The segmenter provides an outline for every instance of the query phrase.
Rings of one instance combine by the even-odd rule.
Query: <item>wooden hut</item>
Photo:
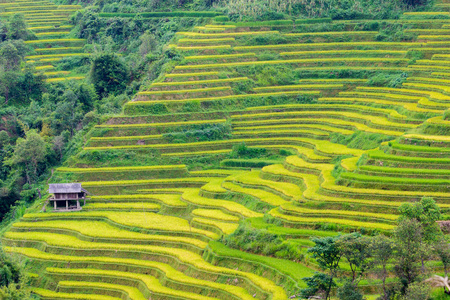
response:
[[[49,184],[49,188],[48,192],[53,195],[49,199],[51,205],[53,201],[53,206],[55,211],[77,211],[82,209],[80,204],[80,200],[83,200],[85,205],[86,194],[89,192],[82,188],[81,183],[66,183],[62,184]]]

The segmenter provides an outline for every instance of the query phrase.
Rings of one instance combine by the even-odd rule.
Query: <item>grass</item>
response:
[[[183,263],[202,271],[246,278],[263,291],[273,295],[271,299],[285,300],[287,296],[284,290],[276,285],[268,279],[250,273],[214,266],[204,261],[200,255],[183,249],[179,249],[144,245],[128,245],[96,243],[92,243],[84,242],[70,236],[53,234],[39,233],[33,233],[32,235],[25,233],[14,233],[9,232],[8,238],[14,237],[17,238],[44,242],[50,245],[58,247],[68,247],[76,249],[113,249],[129,251],[129,250],[140,251],[149,251],[153,254],[167,255],[176,259]],[[97,259],[102,262],[109,261],[115,264],[119,264],[125,262],[133,263],[139,266],[153,265],[152,261],[101,257]],[[55,260],[58,255],[43,253],[35,249],[21,248],[13,249],[6,246],[5,251],[10,252],[33,254],[41,256],[45,255],[50,259]],[[59,255],[59,257],[71,262],[82,261],[95,261],[97,257],[84,257]],[[249,294],[242,299],[251,299]]]
[[[91,201],[100,202],[98,201],[115,202],[158,202],[169,206],[180,207],[185,207],[186,203],[180,200],[180,195],[176,194],[153,194],[149,195],[137,194],[126,194],[124,195],[111,195],[95,196],[91,196]]]
[[[249,121],[238,121],[232,123],[240,126],[244,126],[252,124],[268,125],[271,124],[278,125],[282,124],[315,123],[330,125],[334,124],[339,125],[345,125],[350,126],[358,130],[389,135],[399,136],[403,132],[416,127],[415,125],[393,122],[389,121],[384,117],[373,116],[367,113],[366,114],[349,112],[311,111],[300,111],[296,112],[271,113],[263,114],[254,114],[252,118],[248,116]]]
[[[409,168],[403,168],[387,167],[367,165],[361,165],[363,166],[359,166],[359,169],[366,171],[389,174],[391,173],[395,174],[416,175],[420,176],[433,175],[444,175],[449,176],[450,174],[450,170],[442,169],[431,169]]]
[[[275,44],[252,46],[237,46],[232,48],[235,50],[254,50],[275,49],[298,48],[304,48],[323,49],[327,48],[336,49],[343,49],[344,47],[348,47],[357,48],[363,46],[371,46],[378,47],[382,46],[391,48],[396,47],[400,47],[406,49],[413,47],[421,47],[423,43],[411,42],[332,42],[330,43],[307,43],[279,44]]]
[[[214,72],[205,72],[187,73],[175,73],[165,74],[165,77],[170,78],[188,77],[203,76],[208,76],[217,75],[220,73],[218,72],[212,71]]]
[[[330,103],[363,103],[372,104],[374,103],[391,106],[399,106],[413,112],[423,112],[436,113],[440,113],[443,111],[434,109],[418,107],[418,103],[421,104],[426,103],[430,104],[432,102],[424,98],[420,98],[417,103],[405,102],[406,101],[414,101],[413,96],[408,99],[396,101],[398,99],[392,99],[391,96],[398,96],[396,95],[381,94],[373,95],[375,93],[364,93],[350,92],[349,94],[341,93],[341,95],[355,95],[360,97],[323,97],[318,99],[319,102]],[[389,135],[399,135],[398,132]],[[377,96],[383,98],[383,99],[376,98]],[[389,100],[384,100],[384,98],[389,98]]]
[[[410,191],[412,190],[402,191],[390,190],[363,188],[354,188],[335,184],[335,179],[332,174],[333,169],[333,165],[321,164],[312,164],[302,160],[302,159],[293,157],[295,158],[289,161],[293,165],[298,168],[319,172],[322,178],[321,189],[333,194],[343,195],[352,197],[361,198],[379,196],[386,197],[384,198],[406,199],[425,196],[440,198],[441,197],[448,197],[448,193],[442,192]],[[370,151],[367,152],[370,158],[374,153],[378,153],[378,151]],[[384,154],[381,150],[380,152]]]
[[[35,44],[50,43],[54,43],[56,44],[64,42],[85,42],[85,39],[79,39],[68,38],[64,39],[48,39],[34,40],[30,40],[23,42],[26,44]]]
[[[5,247],[5,252],[21,254],[33,259],[56,261],[67,263],[67,261],[76,262],[86,262],[90,264],[97,263],[99,264],[124,265],[154,269],[158,270],[164,274],[170,279],[176,282],[180,282],[185,284],[197,286],[203,286],[222,290],[231,294],[235,295],[239,298],[247,300],[251,300],[250,295],[242,288],[237,286],[221,284],[211,281],[202,280],[190,277],[168,265],[163,263],[146,260],[126,259],[120,258],[87,256],[83,257],[75,256],[61,255],[45,253],[33,248]],[[215,272],[224,270],[231,275],[240,275],[242,272],[221,268],[217,269],[213,267],[213,272]],[[281,300],[283,298],[277,297]]]
[[[263,31],[246,31],[236,32],[216,33],[208,33],[188,32],[177,32],[176,34],[178,35],[196,37],[215,38],[219,37],[232,36],[244,36],[251,35],[272,34],[277,34],[280,32],[276,31],[267,31],[261,30]]]
[[[393,214],[371,213],[358,211],[344,210],[320,209],[311,209],[298,206],[292,203],[288,203],[280,206],[283,211],[285,211],[289,214],[298,215],[311,216],[321,218],[319,217],[330,215],[336,216],[353,217],[362,217],[367,218],[384,220],[393,221],[397,220],[398,216]],[[267,168],[265,172],[270,172]]]
[[[62,220],[44,220],[36,222],[18,222],[14,223],[13,228],[28,230],[38,230],[42,231],[53,230],[63,230],[69,232],[76,232],[86,237],[97,239],[101,238],[113,240],[117,242],[129,243],[132,242],[138,243],[140,241],[147,244],[155,241],[163,243],[176,244],[188,244],[203,249],[206,247],[207,243],[199,239],[188,237],[172,235],[156,234],[148,234],[122,229],[102,221],[90,220],[80,220],[67,218]]]
[[[57,171],[62,172],[72,172],[76,173],[83,172],[81,173],[90,172],[121,172],[136,171],[159,170],[175,170],[179,169],[182,170],[187,167],[184,165],[161,165],[159,166],[140,166],[118,167],[112,167],[90,168],[79,168],[61,167],[57,168]]]
[[[26,59],[32,59],[37,60],[45,58],[50,58],[59,57],[66,58],[64,57],[82,56],[88,56],[91,54],[87,53],[65,53],[63,54],[55,54],[37,55],[32,55],[26,56]],[[73,47],[71,48],[75,48],[77,47]],[[68,46],[67,48],[69,48]]]
[[[380,150],[377,150],[375,151],[368,152],[368,156],[373,159],[374,159],[403,162],[408,163],[413,163],[434,164],[449,164],[450,162],[450,158],[423,157],[411,156],[402,156],[387,154]]]
[[[294,33],[282,34],[285,36],[295,37],[310,36],[317,36],[330,35],[334,36],[349,35],[373,35],[378,34],[378,31],[339,31],[335,32],[329,31],[325,31],[327,32],[312,32]]]
[[[88,210],[121,210],[125,211],[130,210],[153,211],[156,212],[160,210],[160,206],[159,204],[151,203],[142,203],[135,202],[137,203],[130,202],[132,203],[90,203],[84,206],[83,205],[83,209]]]
[[[282,52],[278,54],[281,56],[310,56],[333,55],[337,56],[348,55],[361,55],[365,56],[372,55],[384,55],[382,56],[391,55],[397,55],[401,56],[406,55],[407,51],[401,50],[392,50],[388,51],[384,50],[357,50],[354,49],[350,50],[333,50],[311,51],[302,51]]]
[[[283,182],[278,182],[264,179],[260,178],[260,170],[254,170],[249,172],[239,174],[239,175],[230,176],[227,180],[236,183],[241,184],[245,186],[251,186],[254,188],[259,188],[263,190],[268,189],[268,190],[288,199],[298,200],[302,193],[301,188],[294,184]]]
[[[195,216],[218,220],[222,221],[233,222],[239,222],[240,219],[236,216],[225,213],[220,210],[216,209],[196,209],[191,212]]]
[[[256,217],[260,217],[263,215],[253,211],[238,203],[232,201],[222,200],[217,200],[217,199],[213,201],[209,198],[203,197],[198,194],[199,190],[197,189],[187,189],[182,195],[182,200],[183,200],[197,206],[202,207],[215,208],[224,209],[228,213],[248,218]]]
[[[181,51],[201,50],[206,50],[231,49],[231,45],[223,45],[205,46],[191,46],[185,47],[174,45],[169,45],[170,48],[174,48]]]
[[[396,142],[392,142],[391,145],[392,148],[395,149],[407,151],[418,152],[423,152],[428,153],[426,152],[441,153],[445,153],[443,154],[450,152],[450,148],[444,147],[439,147],[421,146],[405,144],[403,144]]]
[[[234,38],[220,38],[202,39],[196,39],[182,38],[177,41],[180,43],[191,43],[195,44],[210,43],[232,42],[236,41],[235,40]]]
[[[294,132],[299,129],[314,129],[322,131],[333,132],[338,132],[341,134],[349,135],[354,133],[354,131],[332,126],[320,124],[287,124],[277,125],[266,125],[244,126],[240,127],[240,126],[233,127],[233,134],[237,134],[237,132],[242,132],[242,134],[248,131],[250,132],[261,131],[269,130],[269,131],[273,130],[279,132],[286,130],[287,132],[291,131]]]
[[[321,130],[309,129],[284,129],[286,130],[278,129],[273,129],[271,130],[267,129],[265,130],[257,128],[253,128],[253,130],[237,131],[233,131],[233,135],[238,136],[246,136],[250,137],[257,136],[261,137],[264,136],[277,135],[300,136],[305,136],[324,137],[328,137],[329,133],[325,132]]]
[[[238,250],[232,249],[219,242],[215,241],[211,241],[208,246],[212,251],[214,253],[219,256],[231,258],[231,259],[242,260],[264,265],[270,268],[275,270],[280,273],[288,276],[296,282],[298,283],[300,287],[306,287],[306,285],[303,281],[302,278],[311,276],[313,274],[313,270],[299,263],[293,262],[293,261],[258,255],[253,254]]]
[[[205,225],[210,227],[214,227],[220,230],[222,233],[227,235],[232,233],[238,228],[239,224],[237,223],[233,223],[221,221],[205,218],[197,217],[192,218],[192,223],[194,226],[198,224]]]
[[[80,299],[81,300],[121,300],[122,298],[108,296],[106,295],[89,294],[81,293],[80,294],[74,293],[69,293],[57,292],[40,288],[34,288],[34,286],[31,290],[33,293],[38,295],[45,299],[49,298],[50,299],[76,300]]]
[[[53,82],[59,82],[69,80],[81,80],[85,79],[85,76],[73,76],[69,77],[65,77],[55,78],[46,79],[46,82],[52,83]]]
[[[231,91],[231,87],[227,86],[223,86],[225,87],[213,87],[209,88],[191,89],[176,90],[158,91],[144,91],[137,93],[140,95],[158,95],[177,94],[198,93],[208,92],[227,91]]]
[[[249,80],[248,79],[247,77],[236,77],[234,78],[218,79],[204,80],[186,81],[166,82],[162,82],[152,83],[151,87],[162,87],[168,86],[189,85],[201,85],[206,84],[225,83],[245,81]],[[197,75],[191,75],[193,77]]]
[[[213,97],[198,98],[194,98],[179,100],[174,99],[172,100],[162,100],[140,101],[134,101],[125,103],[125,108],[133,106],[138,106],[153,105],[156,103],[164,103],[175,102],[179,103],[190,102],[209,102],[227,100],[233,100],[253,98],[260,97],[283,96],[293,95],[316,96],[320,95],[320,91],[287,91],[283,92],[273,92],[263,93],[247,94],[233,95]]]
[[[157,127],[180,126],[193,125],[206,124],[210,124],[225,123],[227,119],[215,119],[213,120],[203,120],[187,121],[173,122],[151,123],[126,124],[105,124],[95,125],[96,128],[134,128]]]
[[[35,214],[27,214],[23,216],[24,220],[45,220],[69,218],[84,220],[108,219],[114,223],[131,227],[135,227],[152,230],[167,232],[175,231],[187,233],[198,233],[213,238],[217,236],[209,231],[193,228],[190,226],[188,221],[177,217],[167,216],[162,215],[149,212],[136,212],[90,211],[88,212],[79,212],[75,215],[70,213],[57,213]]]
[[[216,59],[220,59],[239,58],[252,57],[256,57],[256,54],[254,53],[241,53],[237,54],[233,54],[213,55],[206,55],[188,56],[184,57],[184,59],[189,60],[199,60]]]
[[[450,184],[450,180],[442,179],[417,178],[407,178],[387,176],[374,176],[361,174],[349,173],[341,173],[340,176],[345,179],[361,181],[368,182],[385,183],[400,184],[406,184],[411,185],[415,184],[420,185],[432,185],[447,186]]]
[[[191,178],[178,178],[156,179],[130,180],[126,180],[104,181],[95,181],[81,182],[84,187],[114,186],[135,185],[139,185],[155,183],[157,184],[182,183],[180,184],[187,183],[197,183],[201,184],[202,183],[207,184],[210,180],[210,178],[193,177]]]
[[[252,90],[257,92],[266,91],[285,89],[304,89],[302,90],[311,89],[321,89],[319,90],[326,89],[343,89],[344,86],[341,84],[301,84],[297,85],[285,85],[273,86],[257,87]]]
[[[84,291],[82,292],[89,291],[93,291],[93,292],[105,290],[110,291],[117,291],[127,296],[127,298],[135,300],[146,300],[143,294],[136,287],[132,287],[123,285],[106,283],[102,282],[78,281],[58,281],[58,288],[64,290],[66,289],[70,291],[77,290]]]
[[[316,58],[312,59],[300,59],[278,60],[258,61],[225,63],[205,64],[191,65],[175,66],[175,70],[203,69],[230,67],[248,66],[267,65],[292,64],[312,64],[335,63],[341,63],[343,62],[342,58]],[[345,62],[353,63],[351,62],[368,63],[405,63],[409,60],[398,58],[347,58]]]
[[[271,233],[279,235],[293,237],[297,238],[300,237],[308,238],[313,237],[321,237],[336,236],[340,234],[339,232],[331,231],[324,231],[312,229],[284,227],[271,224],[264,222],[263,218],[254,218],[249,220],[252,227],[266,230]]]
[[[427,140],[440,142],[441,141],[450,141],[450,137],[446,136],[432,135],[414,134],[406,134],[405,133],[404,138],[419,139],[425,141]]]
[[[134,281],[142,282],[151,293],[159,294],[160,295],[180,297],[184,299],[207,300],[211,300],[214,298],[203,296],[201,295],[183,291],[178,291],[174,289],[168,288],[162,285],[157,278],[147,275],[129,272],[125,272],[109,270],[93,269],[76,269],[46,268],[47,273],[54,275],[89,277],[86,279],[95,278],[125,278]],[[88,283],[99,284],[99,288],[116,289],[120,289],[124,286],[108,286],[108,284],[93,282]],[[89,284],[85,287],[92,287]],[[130,297],[133,299],[140,299],[138,298]],[[80,285],[79,287],[84,287],[84,285]],[[143,295],[141,294],[140,298],[142,299]]]
[[[322,223],[338,224],[351,227],[373,229],[385,231],[389,231],[395,228],[396,226],[382,223],[374,223],[357,221],[344,219],[322,217],[318,220],[317,218],[303,217],[288,215],[280,213],[278,209],[274,209],[269,212],[269,214],[276,218],[287,221],[289,223],[307,224]]]
[[[249,195],[256,198],[261,201],[273,206],[278,206],[288,202],[287,201],[277,195],[261,189],[243,187],[237,184],[230,182],[225,182],[221,185],[225,188],[233,192],[242,194]]]

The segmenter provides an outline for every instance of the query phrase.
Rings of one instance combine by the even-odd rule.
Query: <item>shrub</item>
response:
[[[443,119],[446,120],[450,120],[450,109],[447,109],[444,113],[443,115]]]
[[[111,54],[101,54],[93,59],[91,67],[90,76],[92,82],[95,88],[98,95],[102,97],[108,96],[110,93],[117,94],[122,92],[125,90],[128,79],[128,71],[124,63],[120,59],[117,55]]]
[[[227,236],[222,238],[222,242],[230,248],[238,249],[242,249],[251,253],[260,254],[297,261],[304,259],[299,246],[284,240],[276,234],[272,234],[265,230],[251,228],[247,225],[241,224],[235,232]]]
[[[243,142],[241,143],[233,146],[231,156],[233,157],[250,158],[254,158],[262,155],[266,153],[267,150],[264,148],[250,148]]]
[[[337,295],[340,300],[363,300],[363,294],[359,291],[357,289],[354,284],[353,284],[349,281],[345,282],[337,291]]]

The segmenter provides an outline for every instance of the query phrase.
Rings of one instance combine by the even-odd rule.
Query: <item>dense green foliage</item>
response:
[[[321,297],[326,299],[361,300],[366,292],[379,292],[381,300],[428,299],[431,291],[421,282],[432,273],[448,272],[450,261],[448,237],[442,233],[438,221],[448,218],[447,140],[432,136],[420,141],[421,134],[446,134],[448,130],[448,57],[445,50],[448,42],[445,5],[433,6],[426,1],[318,0],[309,1],[229,0],[110,1],[98,0],[56,0],[61,6],[38,6],[29,13],[6,16],[9,3],[1,3],[0,50],[0,216],[7,231],[2,239],[6,251],[22,257],[33,278],[34,292],[49,298],[65,298],[64,290],[74,294],[74,298],[99,292],[139,299],[172,295],[185,299],[274,299]],[[54,209],[48,200],[47,183],[82,182],[92,195],[82,212],[46,213]],[[27,299],[26,281],[19,267],[2,256],[0,298]],[[67,17],[56,26],[44,15],[56,8],[54,18]],[[403,138],[405,133],[419,136],[411,140]],[[22,2],[13,8],[22,10]]]
[[[402,204],[398,209],[402,216],[391,238],[381,235],[373,237],[362,236],[356,233],[339,236],[313,239],[315,246],[308,249],[319,265],[327,273],[317,273],[312,277],[304,279],[308,286],[301,291],[302,299],[316,295],[321,295],[327,299],[330,297],[330,290],[334,283],[334,277],[339,277],[345,281],[337,290],[338,299],[363,299],[363,295],[357,286],[366,272],[372,272],[383,281],[380,300],[401,299],[430,299],[430,287],[422,282],[428,275],[430,271],[424,264],[435,254],[440,257],[444,265],[448,265],[448,253],[444,254],[444,249],[448,250],[448,243],[438,239],[436,235],[442,237],[442,233],[435,221],[441,218],[440,209],[432,198],[423,197],[419,202]],[[392,270],[396,276],[395,281],[391,281],[389,289],[385,284],[389,274],[388,264],[392,266]],[[431,242],[430,237],[434,237]]]

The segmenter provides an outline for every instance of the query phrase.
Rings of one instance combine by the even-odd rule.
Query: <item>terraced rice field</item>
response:
[[[37,0],[35,1],[12,1],[0,3],[0,18],[7,18],[15,14],[19,13],[24,15],[28,26],[28,29],[34,33],[37,39],[25,41],[25,43],[33,48],[32,54],[26,56],[26,67],[30,66],[35,67],[36,71],[41,72],[46,76],[48,82],[57,82],[67,80],[81,80],[85,78],[85,74],[73,74],[67,71],[59,70],[58,63],[68,58],[89,56],[89,53],[83,53],[83,47],[86,40],[74,38],[69,34],[73,26],[69,24],[70,17],[73,13],[82,8],[81,5],[57,5],[50,1],[45,1]]]
[[[272,26],[268,23],[211,23],[188,32],[179,32],[170,46],[184,55],[184,59],[125,105],[123,114],[96,126],[83,150],[55,172],[52,182],[79,181],[92,194],[81,212],[63,213],[43,212],[26,215],[2,238],[6,251],[33,261],[32,271],[43,276],[34,279],[35,293],[47,299],[287,299],[303,285],[301,278],[313,274],[315,265],[255,255],[227,248],[218,241],[221,236],[234,232],[242,221],[248,221],[256,227],[298,238],[333,235],[340,231],[384,232],[388,234],[395,226],[398,206],[405,201],[415,201],[424,196],[434,197],[444,212],[450,211],[450,121],[442,118],[444,111],[450,108],[449,40],[437,38],[433,31],[447,37],[446,20],[427,19],[434,13],[406,14],[403,19],[391,22],[404,22],[419,37],[413,42],[377,42],[372,31],[302,32],[286,22],[287,26]],[[282,160],[259,165],[262,161],[231,158],[232,147],[244,143],[252,149],[263,148],[269,153],[286,155]],[[258,73],[268,66],[281,66],[303,76],[294,83],[274,84],[258,80]],[[373,74],[407,72],[407,80],[398,88],[366,86],[367,78],[358,74]],[[375,147],[355,147],[339,144],[335,137],[349,137],[355,134],[380,135],[386,141]],[[176,136],[220,126],[230,126],[230,135],[216,139],[179,141]],[[30,60],[62,57],[52,48],[42,47],[55,41],[38,40],[37,56],[30,56]],[[60,50],[72,53],[82,41],[59,40]],[[411,61],[407,52],[423,49],[427,59]],[[208,161],[221,162],[221,169],[208,167]],[[285,43],[269,43],[274,35]],[[259,45],[249,44],[250,38],[262,40]],[[279,225],[268,223],[268,219],[277,221]]]

